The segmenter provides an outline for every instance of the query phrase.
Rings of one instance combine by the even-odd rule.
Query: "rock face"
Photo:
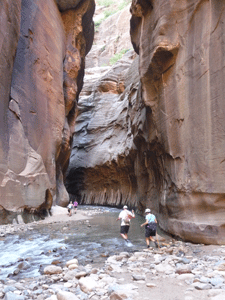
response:
[[[224,38],[224,13],[225,3],[221,1],[154,1],[132,0],[131,36],[133,47],[139,55],[139,62],[135,61],[130,70],[126,69],[127,74],[123,77],[125,71],[123,62],[101,78],[96,85],[92,84],[85,92],[90,96],[81,99],[79,114],[75,128],[72,156],[68,174],[68,191],[86,203],[96,203],[114,205],[126,203],[131,206],[135,206],[141,211],[148,206],[156,213],[161,228],[188,241],[207,243],[225,243],[224,209],[224,197],[225,189],[224,180],[225,168],[223,151],[225,144],[223,114],[225,107],[224,100]],[[121,68],[121,72],[117,72],[116,68]]]
[[[136,186],[133,161],[129,156],[133,148],[132,120],[131,113],[136,108],[135,101],[139,83],[137,71],[136,72],[136,84],[131,72],[137,69],[137,58],[131,68],[135,52],[131,51],[125,55],[123,59],[114,66],[96,82],[89,80],[89,88],[85,85],[88,93],[92,87],[91,95],[84,96],[85,90],[83,91],[78,104],[78,110],[70,162],[68,170],[67,183],[67,187],[70,194],[78,196],[82,202],[92,204],[97,203],[107,205],[119,205],[125,201],[129,201],[129,204],[137,205]],[[133,118],[140,118],[136,114]]]
[[[192,1],[166,2],[162,0],[149,4],[145,1],[132,1],[131,36],[135,50],[139,53],[140,61],[139,68],[142,86],[143,101],[152,111],[151,117],[155,127],[155,135],[149,142],[160,145],[153,150],[155,154],[161,162],[158,166],[160,181],[154,185],[159,192],[158,196],[152,196],[150,201],[157,202],[157,209],[160,226],[164,229],[187,240],[197,241],[209,243],[224,243],[224,194],[225,190],[224,181],[225,168],[223,150],[225,145],[224,132],[225,125],[221,121],[225,107],[224,100],[224,53],[223,46],[225,37],[223,24],[225,2]]]
[[[7,0],[0,5],[1,50],[0,55],[1,66],[0,73],[1,98],[0,169],[0,192],[1,222],[9,221],[8,213],[20,210],[39,211],[50,208],[53,202],[64,206],[68,201],[68,196],[63,183],[63,173],[67,167],[70,153],[70,141],[75,118],[76,102],[82,87],[84,70],[84,59],[91,47],[93,39],[93,23],[92,18],[95,6],[94,0],[78,1],[50,1],[38,0],[33,1],[25,0],[19,1]]]

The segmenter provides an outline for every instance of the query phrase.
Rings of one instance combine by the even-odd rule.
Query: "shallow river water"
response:
[[[144,228],[140,228],[140,224],[144,222],[144,217],[137,215],[131,222],[129,234],[129,239],[131,242],[127,244],[120,236],[120,222],[115,222],[118,215],[121,210],[115,208],[84,206],[78,208],[84,210],[94,211],[99,210],[99,214],[93,215],[92,219],[79,221],[70,221],[69,217],[67,222],[60,223],[42,224],[35,226],[30,230],[18,234],[8,235],[0,239],[0,247],[1,251],[0,258],[0,280],[11,276],[14,278],[35,277],[41,275],[44,267],[52,263],[59,265],[64,266],[65,262],[76,257],[81,265],[85,265],[90,263],[100,267],[108,256],[124,251],[131,252],[141,250],[145,247]]]

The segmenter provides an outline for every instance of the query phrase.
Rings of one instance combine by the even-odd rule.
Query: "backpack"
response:
[[[124,216],[123,221],[126,223],[124,224],[129,224],[130,222],[129,214],[127,213],[125,217]]]

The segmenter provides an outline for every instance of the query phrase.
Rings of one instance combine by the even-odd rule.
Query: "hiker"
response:
[[[76,215],[77,208],[78,206],[78,202],[75,200],[73,204],[75,213]]]
[[[128,242],[128,233],[130,225],[130,220],[133,218],[135,218],[134,210],[131,211],[133,212],[128,211],[128,207],[126,205],[124,206],[123,207],[123,211],[121,211],[116,221],[121,220],[121,226],[120,233],[123,239],[127,242]]]
[[[67,207],[68,211],[68,215],[71,216],[72,216],[73,205],[71,200]]]
[[[156,236],[157,222],[155,215],[151,214],[151,211],[148,207],[145,211],[146,217],[145,215],[146,222],[142,224],[141,223],[141,227],[145,226],[145,235],[147,247],[148,249],[150,246],[150,241],[154,242],[156,246],[158,246],[157,242],[154,240],[153,236]]]

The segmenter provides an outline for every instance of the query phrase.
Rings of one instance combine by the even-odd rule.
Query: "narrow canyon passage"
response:
[[[218,131],[219,121],[212,111],[216,106],[213,94],[215,81],[209,81],[209,72],[214,60],[211,48],[216,35],[220,36],[220,43],[224,37],[224,27],[220,20],[221,16],[216,13],[219,8],[213,3],[203,3],[199,6],[195,0],[188,4],[174,2],[166,4],[162,1],[155,2],[133,1],[131,5],[103,21],[98,27],[92,49],[86,57],[86,66],[83,89],[78,100],[78,114],[76,120],[70,160],[66,176],[66,187],[71,199],[78,199],[80,203],[107,205],[122,207],[125,203],[134,208],[141,214],[147,206],[156,214],[162,229],[187,241],[217,244],[224,244],[224,176],[224,167],[221,159],[225,142]],[[220,112],[224,111],[222,90],[218,87],[218,95],[222,102],[218,107]],[[209,28],[218,21],[218,25],[212,37]],[[214,21],[211,25],[203,17],[204,13]],[[117,54],[122,54],[121,60],[113,60]],[[96,6],[97,16],[102,15]],[[219,87],[225,79],[222,75]],[[200,26],[203,19],[205,23]],[[194,83],[199,79],[199,84]]]
[[[96,0],[17,1],[8,0],[0,6],[0,39],[2,47],[0,52],[1,116],[0,151],[0,224],[18,222],[26,216],[40,216],[54,205],[66,206],[70,199],[78,198],[80,203],[119,206],[127,204],[141,213],[149,206],[156,215],[161,228],[167,232],[188,241],[210,244],[221,244],[225,243],[224,222],[225,203],[224,126],[223,117],[225,109],[224,94],[224,1],[155,1],[137,0],[116,2]],[[84,74],[86,78],[83,85]]]

